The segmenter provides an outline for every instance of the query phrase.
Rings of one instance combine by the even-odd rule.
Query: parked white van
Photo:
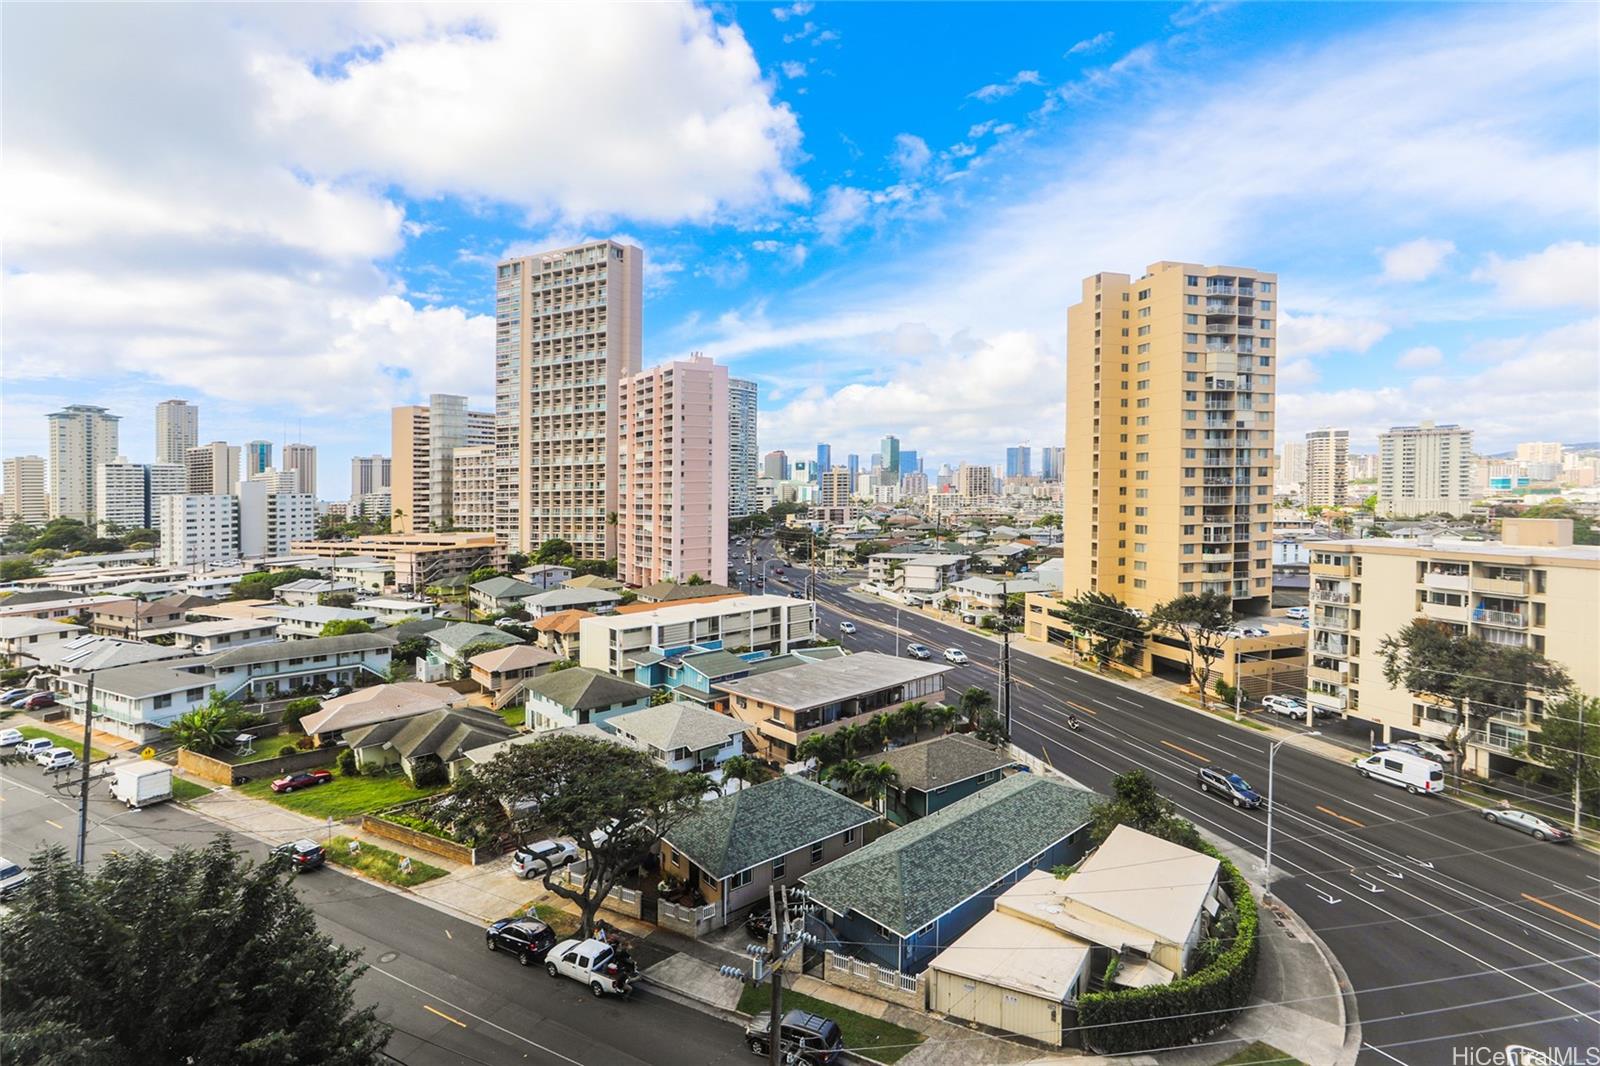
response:
[[[35,755],[35,761],[47,770],[55,770],[73,767],[77,762],[77,757],[71,750],[63,747],[54,747]]]
[[[1354,765],[1363,777],[1381,780],[1406,788],[1410,793],[1442,793],[1444,789],[1444,774],[1439,764],[1430,759],[1405,751],[1390,749],[1363,758]]]

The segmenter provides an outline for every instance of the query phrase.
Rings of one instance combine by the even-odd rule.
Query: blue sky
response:
[[[1280,435],[1344,424],[1364,451],[1384,426],[1428,417],[1473,426],[1484,451],[1531,439],[1598,439],[1597,213],[1600,77],[1593,46],[1600,19],[1593,5],[1159,4],[812,4],[719,6],[634,5],[273,7],[36,5],[8,11],[3,66],[7,207],[3,453],[43,452],[45,413],[67,402],[98,402],[123,415],[124,452],[150,458],[154,403],[178,395],[202,405],[202,439],[302,439],[320,446],[323,496],[344,491],[349,455],[388,451],[388,408],[435,391],[465,392],[486,406],[493,381],[489,275],[496,257],[606,235],[647,249],[646,362],[703,349],[761,384],[761,449],[867,451],[888,431],[932,461],[1001,461],[1006,444],[1062,439],[1066,309],[1095,270],[1135,273],[1163,258],[1277,270],[1283,307]]]

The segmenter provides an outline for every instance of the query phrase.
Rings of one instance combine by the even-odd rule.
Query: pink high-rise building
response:
[[[630,585],[643,586],[662,580],[685,581],[696,575],[718,585],[726,582],[729,503],[729,389],[727,368],[698,353],[689,359],[666,363],[623,379],[618,414],[619,499],[617,509],[617,578]]]

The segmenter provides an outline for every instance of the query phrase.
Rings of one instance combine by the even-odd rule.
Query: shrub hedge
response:
[[[1236,910],[1237,925],[1236,936],[1209,966],[1164,986],[1100,991],[1084,995],[1078,1001],[1078,1019],[1089,1047],[1100,1054],[1114,1054],[1185,1045],[1227,1025],[1249,1001],[1255,977],[1258,951],[1258,912],[1249,885],[1235,867],[1207,843],[1200,849],[1221,861],[1221,881]]]

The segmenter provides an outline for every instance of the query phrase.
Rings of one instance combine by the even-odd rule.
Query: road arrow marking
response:
[[[1314,894],[1330,905],[1335,905],[1341,902],[1340,898],[1334,897],[1330,894],[1320,889],[1313,888]]]
[[[1359,876],[1354,876],[1354,878],[1362,888],[1372,894],[1381,894],[1386,890],[1375,883],[1365,880]]]
[[[1377,868],[1390,878],[1398,880],[1403,880],[1404,876],[1402,872],[1391,870],[1386,867],[1380,865]]]
[[[1420,867],[1431,869],[1435,868],[1434,862],[1426,861],[1418,859],[1408,854],[1406,858]]]

